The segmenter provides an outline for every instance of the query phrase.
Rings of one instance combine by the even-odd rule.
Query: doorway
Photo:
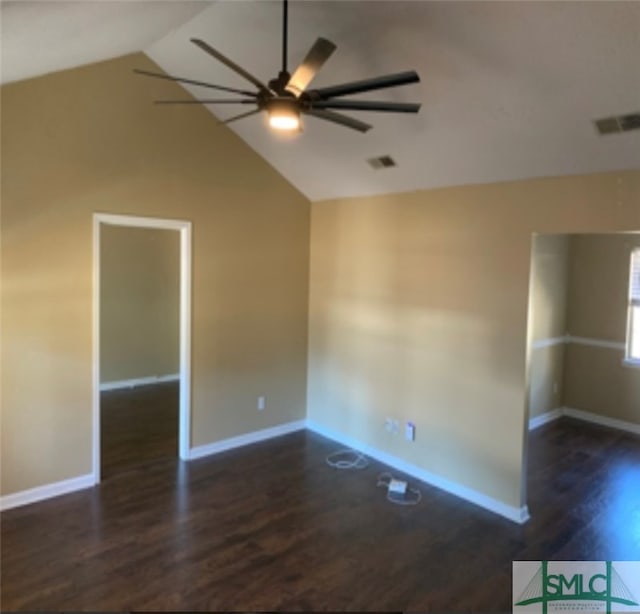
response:
[[[553,478],[561,494],[579,486],[587,466],[598,456],[606,457],[617,446],[638,444],[627,443],[626,433],[640,434],[640,360],[634,360],[631,316],[636,294],[633,281],[640,273],[634,273],[634,254],[640,254],[640,233],[635,232],[603,233],[535,234],[532,239],[529,293],[526,375],[527,386],[523,473],[523,491],[526,498],[527,478],[551,456],[557,459],[558,472]],[[537,479],[531,481],[533,506],[539,492],[548,493],[549,482]],[[559,473],[563,458],[567,458],[565,475]],[[529,456],[529,443],[534,446],[534,459]],[[613,454],[608,462],[613,467]],[[616,430],[602,431],[602,427]]]
[[[118,397],[118,389],[108,393],[110,406],[122,415],[127,411],[126,403],[143,403],[153,397],[155,389],[157,403],[160,397],[168,403],[173,395],[178,399],[178,428],[177,445],[179,457],[184,460],[190,459],[190,350],[191,309],[190,305],[191,289],[191,223],[186,221],[107,214],[94,214],[93,223],[93,403],[93,475],[95,483],[99,483],[102,475],[101,433],[101,389],[117,388],[123,383],[133,385],[154,382],[158,386],[133,388],[134,394]],[[100,359],[105,357],[108,342],[101,339],[101,278],[103,271],[101,260],[101,242],[116,227],[132,231],[146,229],[178,232],[179,241],[178,323],[178,373],[162,374],[157,377],[123,378],[116,367],[110,366],[106,379],[116,381],[101,381],[102,367]],[[159,410],[167,413],[165,409],[159,406]],[[115,420],[118,414],[113,413]]]

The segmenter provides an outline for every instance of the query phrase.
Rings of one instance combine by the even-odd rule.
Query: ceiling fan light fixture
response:
[[[301,114],[343,126],[364,133],[371,129],[371,125],[335,110],[368,111],[402,113],[417,113],[421,105],[417,103],[402,103],[342,98],[350,95],[406,85],[420,81],[419,75],[413,70],[308,90],[308,86],[336,49],[336,45],[325,38],[318,37],[299,66],[290,74],[287,68],[287,46],[288,0],[283,1],[282,67],[277,77],[265,83],[203,40],[196,38],[189,39],[199,48],[255,87],[255,91],[219,85],[193,79],[136,69],[136,73],[186,84],[195,85],[242,96],[241,98],[217,98],[166,100],[157,100],[156,104],[196,104],[209,105],[238,104],[254,106],[252,110],[232,115],[218,124],[228,124],[266,111],[268,125],[275,131],[280,132],[285,138],[299,134],[302,130]],[[637,123],[634,116],[627,123],[631,130]]]
[[[279,99],[270,100],[267,109],[270,127],[280,131],[290,132],[299,131],[301,126],[300,119],[300,112],[297,104],[295,100]]]

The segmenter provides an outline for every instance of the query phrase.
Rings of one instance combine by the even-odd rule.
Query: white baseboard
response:
[[[191,448],[189,456],[189,460],[193,460],[239,447],[244,446],[305,429],[306,424],[304,419],[292,422],[286,423],[272,427],[244,434],[238,436]]]
[[[106,382],[101,383],[99,388],[101,392],[119,389],[130,388],[138,386],[174,381],[179,381],[180,377],[179,373],[165,375],[159,376],[158,375],[139,378]]]
[[[563,408],[560,407],[547,412],[532,418],[529,421],[529,430],[533,430],[547,423],[562,417],[563,413]]]
[[[549,422],[565,416],[596,424],[629,432],[636,434],[640,434],[640,424],[637,424],[613,418],[578,409],[565,407],[560,407],[530,419],[529,424],[529,430],[533,430]]]
[[[0,497],[0,511],[32,503],[86,488],[92,487],[95,483],[93,474],[85,475],[19,492]],[[305,420],[301,420],[283,424],[205,445],[195,447],[190,450],[189,459],[191,460],[269,439],[304,429],[306,425]]]
[[[95,485],[93,474],[84,475],[18,492],[0,497],[0,510],[6,510],[51,498],[87,488],[93,487]]]
[[[640,434],[640,424],[637,424],[617,419],[604,416],[590,412],[572,408],[564,407],[562,411],[562,415],[608,427],[629,432],[636,434]]]
[[[311,420],[298,420],[204,445],[195,447],[190,450],[189,459],[192,460],[302,430],[306,428],[338,443],[356,449],[373,458],[400,471],[520,524],[524,524],[530,517],[526,506],[519,508],[508,505],[484,494],[422,469],[397,457],[367,445],[359,441],[327,428]],[[93,473],[41,486],[0,497],[0,511],[36,502],[91,487],[95,485]],[[562,407],[530,419],[530,430],[556,419],[565,416],[640,435],[640,425],[572,408]]]
[[[529,513],[526,506],[519,508],[511,506],[479,492],[422,469],[397,457],[367,445],[357,440],[327,428],[311,420],[307,420],[307,428],[312,431],[322,436],[359,451],[366,455],[424,482],[466,500],[519,524],[524,524],[529,518]]]

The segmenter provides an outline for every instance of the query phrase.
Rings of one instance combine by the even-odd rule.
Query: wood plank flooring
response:
[[[139,387],[101,392],[101,476],[102,480],[144,464],[162,459],[172,459],[178,456],[179,383],[174,381]]]
[[[325,456],[339,446],[314,434],[302,432],[188,463],[166,458],[114,476],[95,488],[2,513],[1,604],[3,610],[113,611],[138,610],[233,610],[258,611],[295,610],[406,610],[428,612],[511,612],[511,560],[640,560],[640,437],[563,418],[532,432],[528,480],[531,520],[522,527],[427,485],[419,484],[424,498],[417,507],[399,507],[386,502],[384,491],[375,487],[376,475],[387,468],[375,462],[361,472],[336,471],[325,465]]]

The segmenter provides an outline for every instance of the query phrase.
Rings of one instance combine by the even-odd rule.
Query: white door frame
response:
[[[191,441],[190,373],[191,343],[191,260],[192,256],[191,237],[191,222],[178,220],[135,216],[93,213],[93,363],[92,378],[93,382],[92,407],[93,412],[92,471],[95,484],[100,482],[100,329],[100,228],[102,224],[109,225],[155,229],[176,230],[180,233],[180,363],[179,375],[180,387],[179,414],[179,455],[181,459],[188,460],[190,455]]]

